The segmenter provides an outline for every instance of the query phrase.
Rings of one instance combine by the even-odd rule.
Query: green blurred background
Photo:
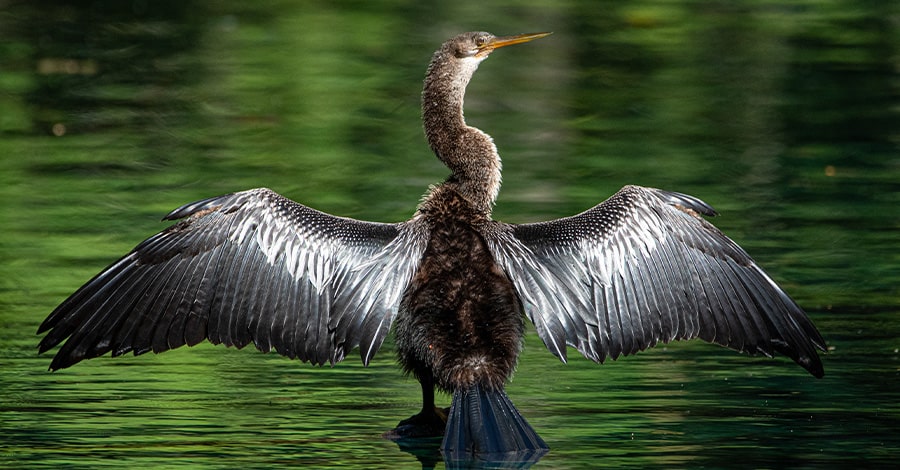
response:
[[[789,361],[751,358],[697,342],[667,345],[602,367],[570,354],[569,365],[560,364],[532,334],[509,393],[552,449],[537,468],[633,467],[833,468],[845,465],[890,466],[900,454],[898,372],[900,368],[900,235],[900,6],[876,0],[769,1],[347,2],[192,0],[0,1],[0,465],[12,467],[322,467],[393,468],[435,464],[434,448],[411,455],[378,435],[418,409],[419,387],[395,368],[390,340],[367,369],[355,358],[322,370],[279,357],[207,345],[137,358],[97,359],[51,375],[48,356],[36,356],[37,325],[67,295],[141,240],[165,227],[158,218],[184,202],[263,185],[319,210],[360,219],[395,222],[409,217],[426,187],[448,175],[424,142],[419,115],[421,80],[432,52],[445,38],[470,29],[505,34],[550,30],[556,34],[528,45],[500,50],[483,63],[466,96],[467,121],[492,135],[504,159],[504,183],[494,217],[512,223],[564,217],[593,206],[627,183],[659,187],[699,196],[723,214],[714,222],[752,254],[810,314],[829,343],[824,380],[814,380]]]

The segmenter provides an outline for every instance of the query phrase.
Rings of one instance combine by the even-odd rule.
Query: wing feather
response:
[[[133,251],[104,270],[57,307],[40,326],[39,333],[47,332],[39,346],[41,353],[63,342],[51,364],[51,369],[65,368],[82,360],[106,354],[159,352],[185,345],[194,345],[204,340],[240,348],[252,343],[261,351],[274,350],[283,355],[319,364],[340,362],[352,348],[359,346],[364,363],[368,362],[381,345],[396,314],[402,296],[424,250],[427,228],[415,220],[400,224],[373,223],[332,216],[296,203],[263,188],[203,200],[182,206],[165,217],[170,220],[184,219],[138,245]]]
[[[494,257],[512,279],[528,315],[547,348],[564,361],[566,344],[574,347],[587,357],[600,363],[606,358],[632,354],[662,342],[698,338],[752,354],[772,355],[775,350],[788,356],[817,377],[824,373],[816,349],[824,350],[824,340],[801,308],[735,243],[700,216],[716,214],[710,206],[692,196],[649,188],[627,186],[602,204],[575,216],[542,223],[513,225],[495,222],[482,230]]]

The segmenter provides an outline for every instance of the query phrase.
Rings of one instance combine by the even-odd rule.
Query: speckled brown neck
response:
[[[427,139],[434,153],[453,172],[443,185],[449,185],[470,202],[473,207],[485,214],[490,214],[500,186],[500,158],[492,139],[485,133],[464,123],[463,102],[466,87],[482,58],[473,57],[457,58],[451,49],[445,47],[436,52],[428,69],[422,97],[423,120]]]

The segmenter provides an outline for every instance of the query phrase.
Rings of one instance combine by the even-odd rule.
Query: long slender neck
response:
[[[481,59],[473,57],[457,58],[448,50],[443,48],[435,53],[426,75],[422,101],[424,127],[427,139],[434,153],[453,172],[444,185],[450,186],[458,192],[480,212],[489,215],[499,191],[501,175],[501,164],[499,154],[490,136],[476,128],[466,125],[463,114],[463,102],[466,87]]]

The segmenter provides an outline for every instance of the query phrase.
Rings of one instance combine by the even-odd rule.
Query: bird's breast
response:
[[[426,370],[417,373],[431,373],[440,388],[451,391],[459,388],[467,388],[476,383],[492,388],[501,388],[514,369],[521,344],[524,327],[521,305],[510,280],[494,260],[484,241],[474,228],[458,221],[445,221],[435,225],[420,265],[403,300],[395,331],[401,361],[411,370],[413,363]]]

